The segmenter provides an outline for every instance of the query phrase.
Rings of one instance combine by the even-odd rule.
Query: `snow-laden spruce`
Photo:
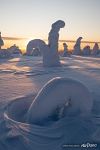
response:
[[[55,23],[53,23],[50,31],[48,37],[48,44],[46,44],[43,40],[39,39],[35,39],[30,41],[29,42],[27,45],[26,51],[29,56],[33,54],[33,50],[37,48],[38,48],[41,53],[42,53],[43,57],[43,66],[48,67],[50,67],[61,66],[61,65],[58,52],[58,48],[59,32],[61,27],[62,29],[65,25],[65,22],[61,20],[56,21]]]

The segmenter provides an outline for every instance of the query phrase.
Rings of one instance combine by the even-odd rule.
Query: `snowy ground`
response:
[[[95,136],[100,139],[100,127],[99,129],[100,123],[100,58],[84,57],[78,56],[74,56],[63,58],[61,58],[62,66],[63,67],[45,68],[42,65],[42,58],[38,57],[25,56],[21,56],[21,57],[8,60],[1,59],[0,62],[0,109],[2,110],[4,105],[6,104],[10,101],[18,97],[21,97],[32,94],[37,93],[45,83],[49,80],[54,77],[60,76],[61,77],[69,77],[80,81],[85,84],[84,85],[88,87],[92,94],[94,102],[94,109],[96,116],[94,120],[94,121],[99,133],[98,132]],[[0,150],[4,149],[4,142],[2,145],[2,136],[0,136],[1,143],[1,147]],[[8,149],[10,149],[9,147],[8,145]]]
[[[99,94],[100,88],[100,58],[93,58],[85,57],[74,56],[67,58],[63,58],[61,59],[63,66],[62,68],[43,68],[42,65],[42,58],[23,57],[11,59],[12,60],[0,60],[0,102],[3,101],[7,101],[13,99],[14,97],[21,96],[29,94],[33,92],[37,92],[48,80],[56,76],[69,77],[80,80],[81,81],[93,92],[95,92],[95,94]]]

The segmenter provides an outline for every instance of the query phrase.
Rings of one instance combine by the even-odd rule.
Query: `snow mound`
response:
[[[89,115],[91,111],[92,107],[92,100],[91,95],[89,91],[81,82],[68,78],[66,78],[56,77],[51,80],[45,84],[38,94],[30,95],[24,97],[18,98],[10,102],[6,107],[4,111],[4,120],[2,121],[2,125],[0,125],[1,129],[2,129],[3,135],[1,141],[4,144],[0,146],[1,149],[4,150],[3,147],[9,150],[13,150],[14,146],[15,145],[16,145],[16,149],[21,150],[26,150],[24,149],[32,150],[34,146],[34,150],[49,150],[54,149],[61,150],[63,149],[65,144],[68,144],[74,142],[73,144],[80,144],[80,146],[85,142],[89,141],[96,129],[95,129],[93,124],[92,123],[91,118]],[[76,148],[72,148],[72,150],[74,149]]]
[[[49,116],[53,116],[53,111],[54,113],[57,109],[59,114],[60,113],[62,117],[63,114],[59,111],[64,111],[65,115],[75,115],[76,112],[80,115],[88,116],[91,111],[93,102],[91,95],[89,91],[83,84],[78,81],[69,78],[65,78],[57,77],[55,78],[54,78],[44,85],[44,86],[40,91],[34,100],[29,109],[27,115],[28,122],[33,123],[37,123],[44,122]]]
[[[35,150],[49,150],[53,149],[62,150],[65,144],[70,143],[73,141],[77,144],[77,142],[80,144],[87,141],[91,135],[91,131],[90,126],[91,128],[92,124],[90,120],[83,120],[83,118],[79,116],[66,116],[56,121],[52,121],[52,124],[50,123],[45,124],[44,126],[42,125],[30,124],[25,122],[26,115],[29,108],[32,102],[35,97],[35,95],[27,96],[22,98],[14,99],[16,100],[10,102],[8,106],[6,108],[4,114],[4,121],[2,122],[3,134],[1,141],[2,144],[3,142],[3,145],[0,145],[0,148],[2,148],[2,150],[6,149],[5,148],[9,150],[13,150],[14,146],[16,146],[16,150],[25,150],[25,149],[29,150],[33,150],[33,146]],[[92,129],[93,131],[93,126]]]

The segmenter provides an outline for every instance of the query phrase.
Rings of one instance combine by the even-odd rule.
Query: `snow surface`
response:
[[[8,59],[1,59],[0,62],[0,150],[49,150],[53,149],[54,150],[58,150],[67,149],[66,146],[68,144],[74,144],[95,143],[99,145],[95,149],[100,149],[100,90],[100,58],[73,56],[65,58],[61,58],[62,67],[44,68],[42,65],[42,57],[20,56],[22,57],[6,60]],[[66,117],[47,125],[43,126],[37,126],[39,125],[25,123],[25,116],[30,105],[39,91],[47,81],[57,76],[71,78],[79,81],[83,83],[90,91],[92,95],[93,101],[93,106],[90,118],[85,118],[78,116],[72,116]],[[73,149],[79,149],[77,148],[70,148]],[[12,111],[14,112],[12,115]]]

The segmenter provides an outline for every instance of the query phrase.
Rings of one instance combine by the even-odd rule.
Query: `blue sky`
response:
[[[57,20],[61,19],[65,21],[66,25],[65,28],[61,29],[60,34],[60,39],[72,40],[76,40],[77,37],[82,36],[83,36],[84,40],[99,41],[100,41],[100,12],[100,0],[0,0],[0,31],[2,32],[3,36],[14,37],[25,37],[30,39],[37,38],[45,39],[48,37],[48,33],[51,27],[51,24]]]

